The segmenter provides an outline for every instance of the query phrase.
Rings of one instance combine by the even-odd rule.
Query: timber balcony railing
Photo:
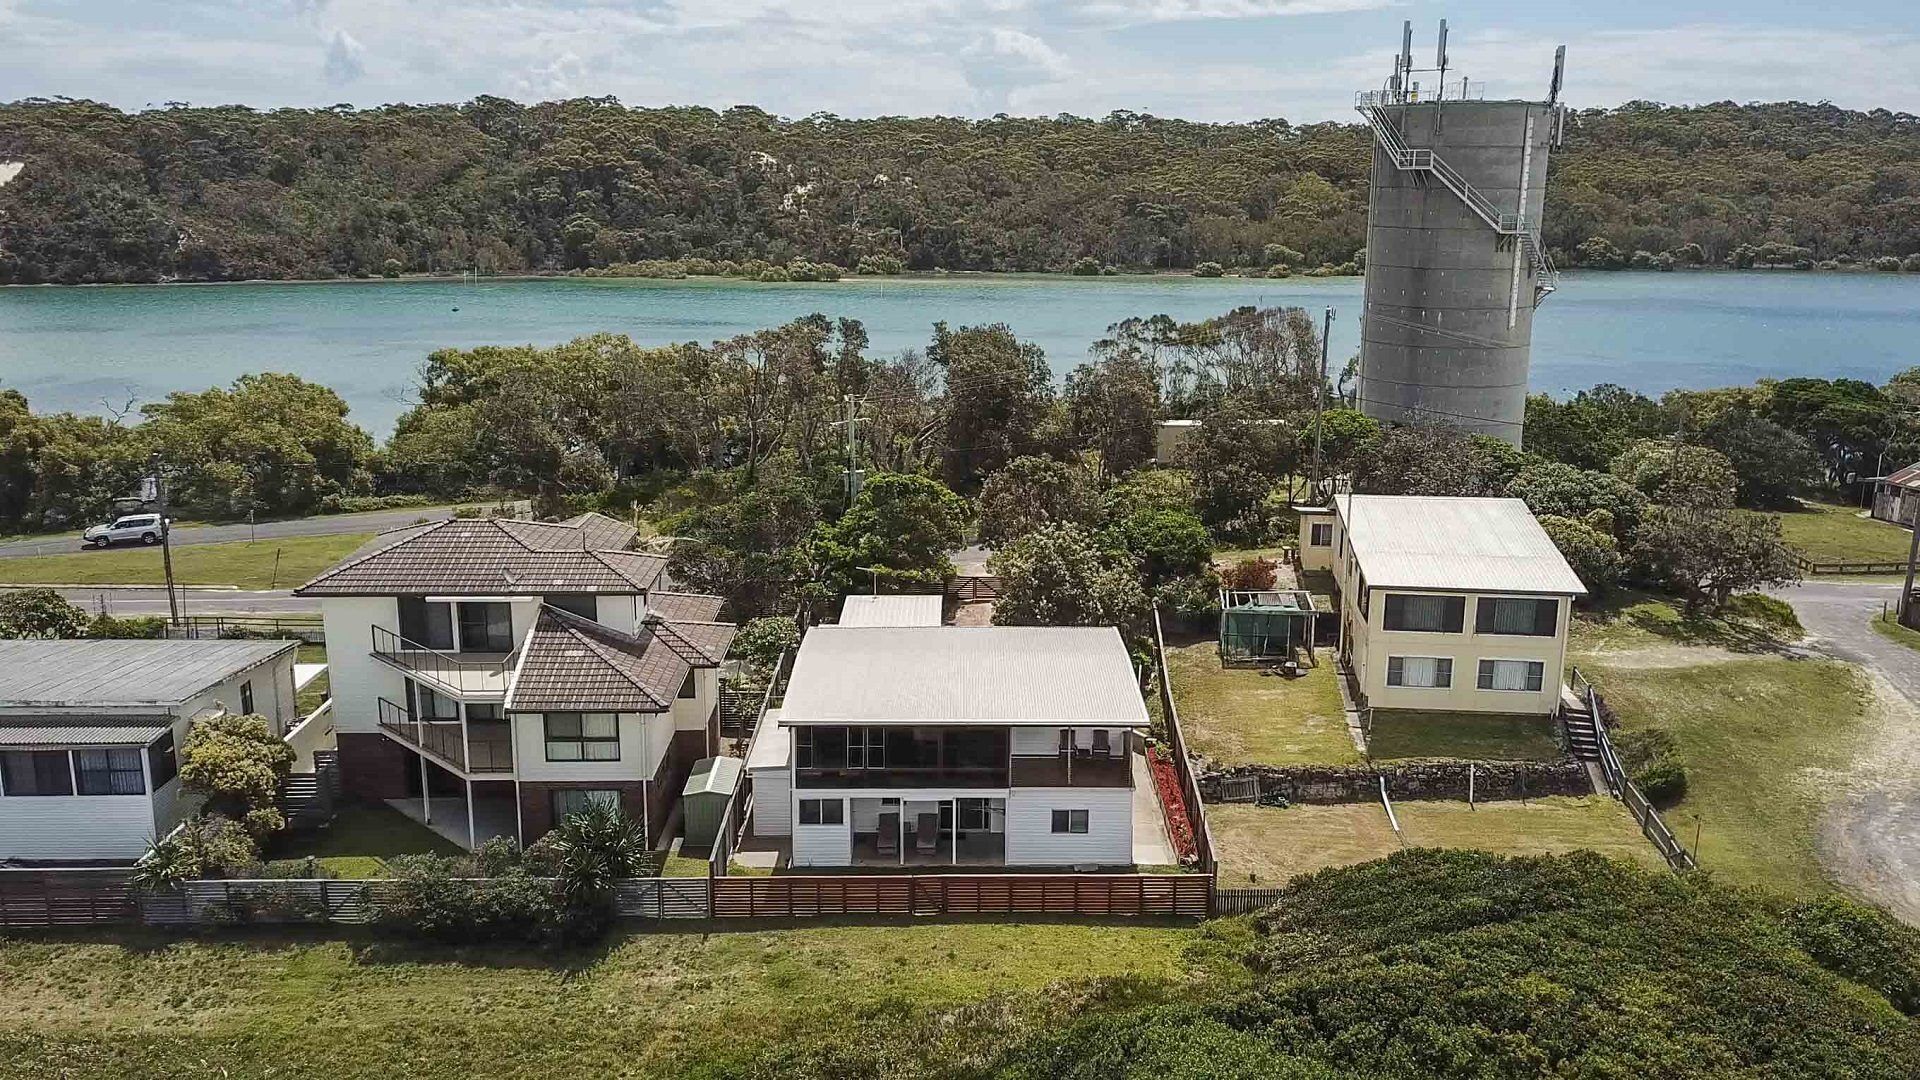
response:
[[[509,677],[517,659],[517,653],[450,653],[423,646],[381,626],[373,625],[371,631],[373,655],[421,681],[432,684],[434,688],[458,697],[498,697],[505,695]]]
[[[463,721],[450,718],[416,718],[407,708],[381,697],[378,701],[378,721],[382,730],[458,771],[474,774],[489,773],[511,773],[514,769],[510,723],[506,721],[468,721],[463,732]]]

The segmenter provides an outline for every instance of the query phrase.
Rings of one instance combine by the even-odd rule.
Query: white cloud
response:
[[[992,113],[1007,111],[1014,106],[1016,96],[1027,87],[1059,80],[1067,74],[1071,65],[1063,54],[1035,35],[1009,27],[993,27],[978,35],[960,54],[967,82],[976,91],[976,99],[982,111]]]
[[[328,41],[323,67],[325,79],[329,85],[343,85],[359,79],[365,72],[365,48],[351,34],[336,28]]]
[[[1194,20],[1263,18],[1344,13],[1377,9],[1392,6],[1395,0],[1091,0],[1080,8],[1089,15],[1124,23],[1160,22]]]

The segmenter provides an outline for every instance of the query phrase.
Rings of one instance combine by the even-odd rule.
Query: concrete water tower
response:
[[[1565,114],[1558,102],[1565,48],[1559,48],[1546,101],[1484,100],[1484,86],[1448,73],[1447,28],[1442,20],[1435,68],[1414,68],[1411,23],[1406,24],[1393,75],[1381,89],[1360,93],[1355,102],[1375,136],[1365,274],[1365,307],[1358,389],[1361,411],[1385,422],[1447,424],[1520,444],[1527,390],[1533,312],[1555,287],[1555,275],[1539,239],[1549,152],[1561,140]]]

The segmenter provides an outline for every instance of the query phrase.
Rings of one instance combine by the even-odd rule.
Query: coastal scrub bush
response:
[[[1206,261],[1197,264],[1192,271],[1192,276],[1204,278],[1214,278],[1223,277],[1225,270],[1219,262]]]
[[[1103,268],[1100,260],[1090,256],[1082,256],[1071,263],[1068,269],[1069,273],[1076,276],[1099,276],[1102,272]]]
[[[907,266],[899,257],[890,254],[877,253],[863,255],[858,259],[854,273],[861,275],[897,275],[905,272]]]
[[[181,754],[180,778],[186,790],[207,796],[209,809],[237,819],[258,839],[284,828],[285,819],[277,804],[278,785],[289,773],[296,756],[293,748],[273,733],[266,718],[258,715],[219,715],[192,723]]]
[[[74,639],[88,636],[90,621],[84,611],[50,588],[31,588],[0,594],[0,638],[19,639]]]
[[[556,923],[558,908],[553,882],[517,872],[484,879],[476,877],[476,869],[469,858],[431,855],[399,855],[387,859],[388,874],[394,884],[380,911],[380,923],[386,928],[450,944],[538,941],[550,933]]]

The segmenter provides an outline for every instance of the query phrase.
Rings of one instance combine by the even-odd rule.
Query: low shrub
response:
[[[265,879],[333,880],[339,879],[338,873],[321,863],[318,857],[309,855],[301,858],[268,860],[255,868],[253,876]]]
[[[1219,592],[1219,579],[1208,575],[1191,575],[1173,578],[1159,585],[1153,592],[1154,602],[1164,612],[1170,613],[1181,622],[1188,624],[1198,624],[1217,619],[1220,615]]]
[[[1211,261],[1198,263],[1192,270],[1192,276],[1204,278],[1218,278],[1223,276],[1225,271],[1220,263]]]
[[[1228,590],[1253,591],[1272,589],[1276,582],[1278,565],[1273,559],[1260,557],[1238,561],[1221,573],[1222,586]]]
[[[1659,806],[1669,806],[1684,797],[1688,782],[1686,767],[1669,732],[1661,729],[1640,729],[1613,733],[1613,741],[1628,777],[1650,801]]]
[[[259,868],[259,851],[251,835],[237,821],[217,815],[208,815],[185,822],[171,834],[156,841],[136,863],[130,876],[130,883],[137,888],[156,890],[173,888],[187,881],[214,878],[238,878],[252,876]]]
[[[1893,920],[1882,912],[1840,897],[1829,897],[1796,906],[1787,912],[1783,921],[1797,943],[1823,967],[1881,993],[1901,1012],[1909,1016],[1920,1015],[1920,931]]]
[[[869,254],[860,256],[854,272],[861,275],[897,275],[905,272],[907,265],[899,258],[890,254]]]
[[[1761,593],[1745,593],[1732,596],[1722,608],[1722,613],[1727,619],[1748,622],[1781,636],[1799,637],[1805,632],[1792,607],[1787,601]]]
[[[517,872],[484,879],[474,877],[476,870],[471,859],[429,855],[400,855],[387,860],[389,875],[394,881],[389,898],[381,907],[379,922],[385,928],[450,944],[535,941],[549,936],[556,922],[558,908],[554,883]]]
[[[1068,268],[1068,273],[1077,276],[1097,276],[1101,274],[1103,269],[1101,261],[1091,256],[1083,256],[1073,261]]]
[[[432,505],[435,500],[425,495],[415,494],[365,495],[344,495],[336,493],[324,496],[317,505],[320,514],[354,513]]]
[[[166,618],[154,616],[120,618],[104,614],[93,617],[87,636],[97,639],[156,639],[165,637],[167,625]]]

